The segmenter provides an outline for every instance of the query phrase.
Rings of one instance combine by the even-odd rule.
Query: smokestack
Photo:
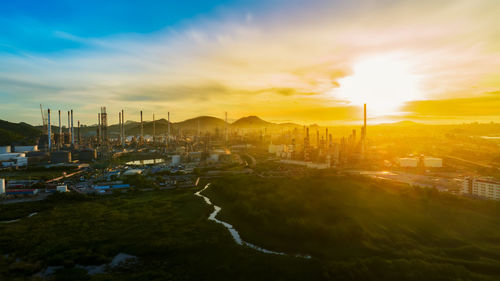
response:
[[[70,115],[70,111],[68,111],[68,142],[70,141],[71,137],[71,126]]]
[[[97,136],[98,142],[100,145],[101,141],[101,115],[102,114],[98,113],[98,123]]]
[[[48,121],[48,132],[47,130],[48,134],[48,150],[51,151],[51,118],[50,109],[48,109],[47,115]]]
[[[122,146],[126,145],[125,144],[125,133],[124,118],[124,113],[123,108],[121,114],[122,121],[122,125],[121,129],[122,135]]]
[[[122,120],[121,116],[121,112],[119,112],[119,124],[118,124],[120,129],[119,140],[120,144],[121,143],[122,137],[122,123],[121,125]]]
[[[168,127],[167,142],[167,144],[169,144],[170,138],[170,112],[168,112],[168,125],[167,123]]]
[[[59,130],[58,147],[60,148],[62,144],[61,139],[62,141],[62,134],[61,117],[61,112],[59,109],[58,111],[59,126]]]
[[[140,126],[141,130],[140,132],[141,140],[143,140],[143,113],[141,109],[140,114]]]
[[[78,144],[80,145],[81,141],[80,130],[80,121],[78,120],[77,135]]]
[[[153,114],[153,144],[156,144],[156,136],[155,121],[155,114]]]
[[[73,111],[71,108],[71,144],[74,145],[74,133],[73,118]]]

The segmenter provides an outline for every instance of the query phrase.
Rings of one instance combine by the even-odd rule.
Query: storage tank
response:
[[[1,178],[0,179],[0,195],[5,193],[5,179]]]
[[[0,154],[9,153],[11,152],[11,147],[9,146],[0,146]]]
[[[218,162],[219,160],[219,154],[215,153],[212,153],[210,156],[210,160],[214,162]]]
[[[181,161],[179,160],[181,160],[181,156],[179,155],[173,155],[172,158],[171,165],[179,165]]]

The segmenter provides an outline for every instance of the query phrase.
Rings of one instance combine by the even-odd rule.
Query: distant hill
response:
[[[237,120],[231,124],[232,127],[241,128],[256,128],[271,127],[277,125],[277,124],[265,121],[260,118],[256,116],[246,116],[248,117],[244,117]]]
[[[19,123],[14,123],[2,120],[0,120],[0,145],[10,145],[14,144],[25,145],[32,145],[36,144],[42,131],[33,126],[23,122]]]
[[[176,128],[177,127],[181,127],[183,129],[197,130],[198,126],[198,122],[200,127],[203,130],[213,130],[216,128],[224,128],[226,124],[225,121],[219,118],[214,117],[210,116],[200,116],[198,117],[186,120],[181,122],[175,123]]]

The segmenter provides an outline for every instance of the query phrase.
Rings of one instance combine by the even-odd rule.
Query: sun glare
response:
[[[367,103],[370,109],[370,115],[380,115],[397,114],[399,109],[405,102],[420,98],[421,94],[418,88],[419,84],[418,77],[411,72],[410,65],[394,56],[377,56],[361,60],[354,65],[352,75],[339,80],[340,87],[334,92],[337,97],[345,99],[353,105],[360,105]]]

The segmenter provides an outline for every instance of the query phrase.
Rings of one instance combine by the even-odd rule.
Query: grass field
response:
[[[500,206],[497,202],[472,200],[439,193],[430,189],[423,189],[360,178],[350,178],[338,176],[314,175],[296,179],[265,179],[247,176],[224,178],[215,181],[204,194],[210,197],[214,203],[222,207],[219,217],[236,226],[244,240],[272,250],[311,255],[322,261],[329,276],[337,280],[421,280],[498,280],[500,276]]]
[[[311,259],[265,254],[236,244],[223,226],[206,219],[213,209],[200,198],[193,195],[196,189],[182,189],[158,191],[134,191],[106,196],[86,197],[76,194],[58,194],[40,202],[0,205],[0,221],[23,218],[17,222],[0,225],[0,280],[40,280],[34,274],[49,265],[64,265],[64,269],[58,271],[50,280],[498,280],[500,273],[500,205],[494,202],[471,200],[440,194],[432,190],[411,188],[407,186],[376,182],[362,178],[350,178],[317,174],[298,178],[284,178],[264,179],[253,176],[229,176],[213,181],[211,187],[204,192],[216,204],[223,208],[218,217],[234,225],[244,240],[271,250],[312,255]],[[131,266],[118,268],[109,273],[90,276],[74,265],[98,265],[108,263],[118,252],[138,256],[139,262]],[[31,212],[39,212],[34,216],[26,218]]]
[[[213,208],[204,203],[202,199],[193,195],[196,190],[185,189],[163,191],[139,192],[91,198],[82,198],[76,195],[50,199],[42,202],[0,205],[0,221],[23,217],[35,211],[40,212],[32,217],[22,219],[16,223],[0,224],[0,280],[39,280],[32,275],[49,265],[62,265],[67,268],[58,272],[52,279],[57,280],[294,280],[321,279],[322,270],[318,262],[301,260],[294,258],[263,254],[248,248],[236,245],[225,228],[206,219]],[[112,257],[121,252],[139,257],[139,263],[129,268],[120,268],[109,274],[101,274],[90,277],[73,267],[77,265],[97,265],[108,263]]]

